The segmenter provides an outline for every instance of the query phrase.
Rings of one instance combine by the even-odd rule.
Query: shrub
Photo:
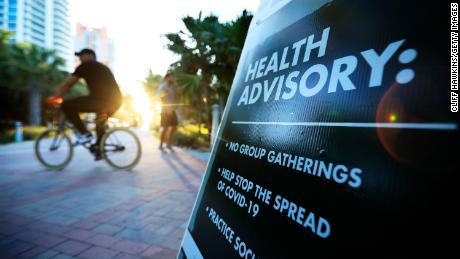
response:
[[[23,139],[24,141],[31,140],[35,140],[38,136],[39,134],[45,130],[46,130],[46,127],[38,127],[27,126],[23,127]],[[4,144],[14,142],[15,140],[15,129],[10,129],[0,133],[0,144]]]
[[[210,145],[210,137],[208,129],[204,128],[204,124],[202,125],[201,130],[201,134],[199,134],[199,129],[198,125],[192,124],[182,125],[178,126],[176,133],[173,140],[175,145],[187,147],[195,149],[202,150],[209,149]],[[159,139],[160,136],[160,131],[159,127],[153,127],[155,134]]]
[[[208,130],[202,126],[201,130],[201,134],[199,134],[199,129],[198,125],[189,124],[183,125],[178,128],[174,138],[174,142],[176,145],[194,148],[195,149],[206,149],[210,147],[210,136]]]

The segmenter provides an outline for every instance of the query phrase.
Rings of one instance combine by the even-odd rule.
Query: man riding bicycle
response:
[[[75,70],[61,85],[50,99],[60,98],[74,86],[81,77],[86,81],[90,93],[88,96],[84,96],[65,101],[61,107],[68,121],[72,123],[78,131],[77,142],[81,144],[89,142],[94,138],[88,130],[80,118],[79,113],[93,112],[97,114],[96,123],[97,140],[95,145],[98,145],[101,138],[105,132],[105,123],[109,116],[116,112],[122,104],[122,96],[113,74],[108,67],[96,60],[96,55],[94,51],[90,49],[84,49],[74,54],[80,58],[81,64]]]

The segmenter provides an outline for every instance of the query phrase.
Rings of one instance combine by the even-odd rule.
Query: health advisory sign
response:
[[[387,257],[402,256],[419,257],[435,251],[438,255],[454,250],[451,236],[457,223],[459,159],[458,155],[459,129],[457,117],[450,109],[450,19],[450,5],[436,2],[398,1],[339,0],[335,1],[275,1],[262,7],[253,19],[230,94],[218,135],[180,252],[180,257],[195,258],[274,258]]]

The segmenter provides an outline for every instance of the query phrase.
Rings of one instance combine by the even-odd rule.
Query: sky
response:
[[[89,27],[99,27],[106,26],[110,37],[114,40],[115,50],[115,57],[114,72],[118,82],[125,88],[145,78],[150,68],[156,74],[164,74],[170,64],[178,59],[165,47],[167,40],[162,35],[169,32],[177,32],[184,28],[180,19],[188,14],[196,18],[201,10],[205,14],[212,13],[220,17],[220,21],[227,21],[235,18],[245,9],[255,12],[259,5],[260,0],[168,0],[164,1],[140,0],[123,1],[119,0],[70,0],[70,16],[72,28],[74,34],[77,21]]]

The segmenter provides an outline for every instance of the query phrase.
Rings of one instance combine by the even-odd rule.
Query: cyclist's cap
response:
[[[91,54],[95,56],[96,56],[95,52],[91,49],[84,48],[86,49],[83,49],[79,52],[75,52],[75,56],[80,56],[84,54]]]

